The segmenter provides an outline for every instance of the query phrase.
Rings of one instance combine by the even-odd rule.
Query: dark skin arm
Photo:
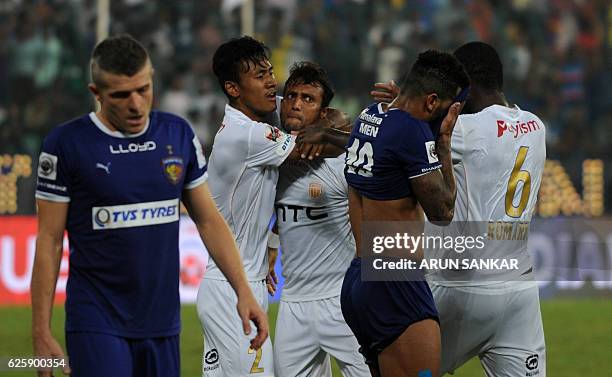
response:
[[[292,159],[305,158],[312,160],[319,157],[325,158],[330,157],[335,157],[344,153],[350,134],[351,121],[347,114],[336,109],[332,108],[328,108],[326,114],[314,124],[299,131],[297,138],[297,146],[288,157],[288,160]]]
[[[441,126],[439,137],[436,143],[436,151],[442,167],[439,171],[433,171],[410,180],[413,191],[419,203],[430,221],[434,221],[447,222],[451,221],[454,215],[454,207],[456,195],[456,185],[453,173],[453,168],[451,156],[451,136],[458,116],[461,110],[461,104],[455,103],[451,107]]]

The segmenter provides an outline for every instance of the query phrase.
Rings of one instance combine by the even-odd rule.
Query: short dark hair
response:
[[[318,85],[322,87],[323,91],[322,107],[327,107],[330,103],[334,96],[334,90],[330,82],[326,71],[318,64],[313,62],[304,61],[302,62],[298,62],[293,64],[290,69],[290,75],[285,84],[284,91],[286,92],[287,88],[293,85],[300,84]]]
[[[239,82],[239,69],[244,73],[249,71],[251,63],[256,66],[265,60],[269,60],[269,49],[261,42],[249,36],[244,36],[240,38],[233,38],[218,47],[213,57],[213,71],[223,91],[229,98],[229,94],[225,91],[225,82],[230,81]]]
[[[472,82],[476,85],[486,89],[503,91],[503,66],[500,58],[494,47],[483,42],[476,41],[464,44],[455,50],[454,54],[457,58],[464,66]]]
[[[406,75],[400,87],[402,95],[406,94],[417,95],[432,93],[436,93],[442,99],[452,99],[456,97],[456,92],[457,88],[465,88],[469,86],[469,78],[465,70],[457,58],[450,54],[433,50],[428,50],[418,55],[416,61]]]
[[[120,75],[132,76],[139,72],[145,65],[149,59],[149,55],[143,45],[128,34],[121,34],[107,38],[102,41],[94,48],[91,59],[91,77],[93,82],[97,85],[103,85],[100,76],[100,71],[108,72]]]

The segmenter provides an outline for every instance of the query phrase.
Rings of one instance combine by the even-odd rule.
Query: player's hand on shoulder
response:
[[[257,333],[255,337],[251,339],[250,344],[253,349],[257,350],[262,346],[268,336],[269,332],[268,319],[266,314],[256,300],[250,288],[248,293],[238,296],[237,310],[242,322],[245,335],[251,335],[251,327],[250,322],[252,321],[255,325],[257,329]]]
[[[34,356],[40,358],[65,359],[65,355],[63,350],[61,346],[57,341],[50,333],[46,335],[34,335],[33,340]],[[40,371],[36,373],[38,377],[50,377],[53,375],[51,371],[45,372]],[[67,363],[63,370],[63,374],[69,375],[71,371]]]
[[[445,136],[447,137],[451,137],[454,128],[459,115],[463,106],[463,103],[455,102],[450,107],[448,112],[446,116],[442,122],[439,133],[439,137]]]
[[[375,83],[374,88],[370,93],[370,94],[376,102],[382,102],[389,103],[393,101],[400,93],[400,89],[392,79],[388,82],[384,83]]]

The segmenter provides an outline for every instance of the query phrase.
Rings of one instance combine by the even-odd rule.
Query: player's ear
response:
[[[427,111],[427,112],[431,114],[435,112],[436,109],[439,104],[439,98],[437,94],[435,93],[431,93],[426,96],[425,106]]]
[[[94,95],[95,99],[99,102],[101,102],[101,98],[100,91],[96,84],[94,83],[89,83],[88,86],[89,91]]]
[[[230,81],[225,81],[224,86],[226,93],[231,97],[235,99],[236,98],[240,97],[240,91],[239,87],[236,82]]]
[[[320,115],[319,115],[321,119],[323,119],[327,118],[328,112],[328,107],[323,107],[325,108],[321,108],[320,113]]]

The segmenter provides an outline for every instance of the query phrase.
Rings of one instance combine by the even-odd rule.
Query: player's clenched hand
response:
[[[400,92],[400,88],[395,84],[394,79],[386,83],[375,83],[374,88],[370,93],[370,94],[376,102],[381,102],[390,103],[398,96]]]
[[[61,346],[52,335],[48,334],[49,335],[36,335],[33,337],[34,355],[35,357],[48,358],[53,358],[64,359],[65,355]],[[52,372],[42,372],[40,371],[36,374],[40,377],[49,377],[53,376]],[[64,374],[68,375],[72,372],[67,364],[63,369]]]
[[[459,102],[455,102],[450,106],[449,110],[440,127],[439,136],[445,136],[449,137],[451,136],[458,117],[461,111],[463,105]]]
[[[312,160],[316,158],[321,154],[323,150],[325,145],[323,144],[316,144],[304,143],[299,145],[299,151],[301,155],[301,158],[306,159]]]
[[[268,336],[269,331],[267,315],[256,301],[251,291],[249,293],[242,296],[238,296],[237,310],[242,322],[245,335],[249,335],[251,332],[250,320],[254,323],[257,329],[257,334],[250,342],[250,347],[256,350],[261,347]]]
[[[296,141],[300,147],[300,150],[305,149],[306,144],[314,145],[315,144],[323,144],[325,141],[325,127],[317,125],[313,125],[304,128],[298,132]]]

